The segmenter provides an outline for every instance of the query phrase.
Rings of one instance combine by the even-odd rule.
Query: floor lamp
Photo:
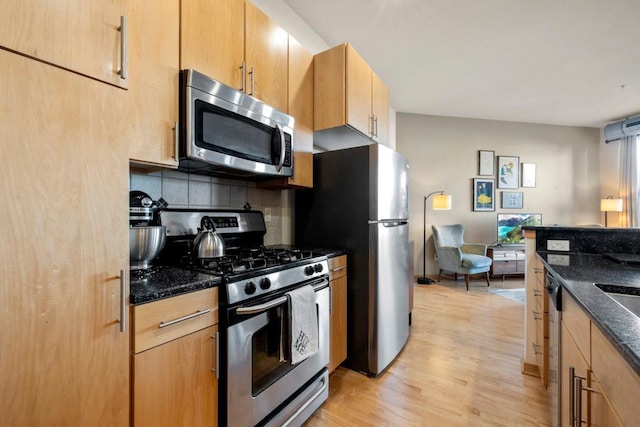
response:
[[[431,284],[435,282],[426,275],[426,228],[427,224],[426,219],[427,201],[429,197],[433,196],[432,207],[433,210],[450,210],[452,205],[452,199],[451,195],[446,195],[444,191],[435,191],[424,197],[423,216],[423,273],[422,277],[418,277],[417,282],[419,284]]]
[[[607,216],[608,212],[622,212],[623,208],[623,199],[617,198],[619,199],[614,199],[612,195],[609,195],[607,198],[601,199],[601,209],[599,209],[605,213],[605,227],[608,227],[608,218]]]

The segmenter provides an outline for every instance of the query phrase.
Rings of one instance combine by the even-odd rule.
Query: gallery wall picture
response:
[[[494,176],[494,164],[495,152],[487,150],[479,150],[479,176]]]
[[[495,211],[495,196],[494,179],[473,178],[473,211]]]
[[[501,191],[501,208],[506,209],[523,209],[523,192],[513,192]]]
[[[521,176],[522,181],[521,186],[524,187],[536,187],[536,164],[530,163],[522,163],[522,178]]]
[[[519,157],[515,156],[498,156],[497,175],[497,188],[504,189],[519,189]]]

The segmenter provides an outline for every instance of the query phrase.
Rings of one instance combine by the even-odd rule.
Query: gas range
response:
[[[284,291],[306,281],[328,274],[328,264],[326,256],[312,251],[283,245],[263,246],[263,238],[266,233],[266,227],[262,213],[257,211],[166,209],[158,213],[158,223],[167,227],[167,242],[161,257],[164,263],[220,277],[225,291],[221,303],[226,304],[236,304]],[[218,234],[224,239],[227,249],[224,256],[212,258],[198,258],[193,256],[193,243],[201,218],[206,215],[212,219]]]

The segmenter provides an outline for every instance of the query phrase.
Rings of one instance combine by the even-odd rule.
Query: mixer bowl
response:
[[[130,268],[133,270],[146,269],[151,266],[151,261],[156,258],[165,245],[166,237],[166,227],[162,226],[142,226],[138,227],[130,227]]]

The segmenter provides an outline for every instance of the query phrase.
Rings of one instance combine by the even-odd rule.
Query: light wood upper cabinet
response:
[[[180,17],[181,21],[180,32],[180,69],[193,69],[236,89],[240,89],[242,85],[242,72],[241,68],[244,58],[244,46],[245,42],[244,31],[244,0],[182,0]]]
[[[178,164],[176,125],[178,118],[179,29],[179,0],[137,0],[132,2],[129,14],[129,29],[130,53],[129,78],[132,82],[128,94],[127,107],[131,109],[128,115],[129,121],[128,131],[129,157],[133,163],[142,166],[158,166],[176,168]],[[158,37],[158,28],[162,28],[162,36]]]
[[[245,59],[247,70],[246,85],[245,92],[265,102],[280,111],[287,112],[288,98],[287,94],[288,76],[288,34],[248,0],[245,4]]]
[[[3,101],[0,105],[0,139],[3,143],[4,167],[0,169],[0,192],[11,204],[3,210],[3,234],[0,240],[0,269],[3,283],[0,300],[0,341],[3,396],[0,400],[0,424],[8,426],[129,426],[129,328],[120,333],[121,288],[120,271],[128,269],[127,150],[124,138],[124,111],[116,107],[125,103],[126,92],[94,80],[0,49],[0,91]],[[125,299],[130,291],[124,288]]]
[[[121,16],[127,16],[129,0],[63,0],[59,1],[41,0],[5,0],[2,4],[2,14],[0,14],[0,46],[48,63],[121,87],[127,87],[129,80],[121,78],[119,72],[122,66],[122,47]]]
[[[276,179],[258,183],[259,188],[311,188],[313,184],[313,101],[313,55],[301,46],[293,37],[289,37],[289,50],[288,73],[289,78],[288,89],[288,114],[294,117],[295,121],[294,128],[294,177]]]
[[[385,143],[389,141],[389,95],[388,90],[384,84],[352,46],[346,43],[316,55],[314,59],[314,84],[315,88],[314,129],[320,131],[347,125],[357,130],[374,141]]]
[[[251,3],[240,0],[183,0],[181,8],[181,53],[180,64],[182,69],[192,68],[227,85],[244,91],[283,112],[287,112],[287,70],[288,34]]]

